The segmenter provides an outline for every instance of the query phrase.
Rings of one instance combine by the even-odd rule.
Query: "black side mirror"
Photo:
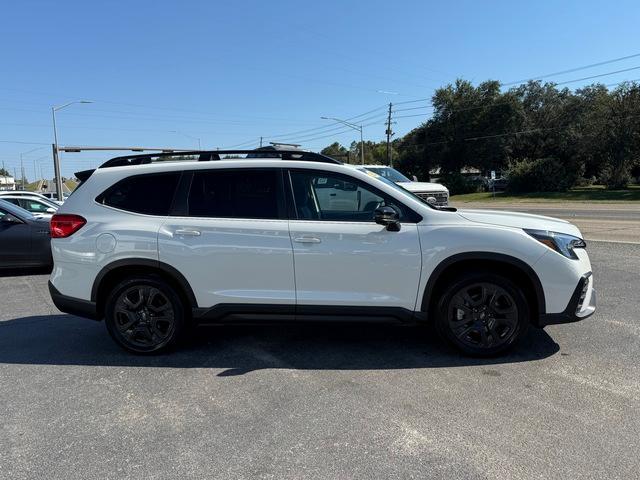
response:
[[[374,213],[374,219],[377,224],[384,225],[388,231],[393,231],[395,232],[400,231],[400,225],[398,212],[393,208],[388,206],[384,206],[376,209]]]
[[[0,222],[1,222],[8,225],[13,224],[18,224],[23,222],[18,218],[11,214],[7,213],[0,218]]]

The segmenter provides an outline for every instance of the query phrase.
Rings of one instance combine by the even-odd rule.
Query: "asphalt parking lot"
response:
[[[599,311],[586,322],[531,331],[516,353],[489,361],[463,358],[443,347],[424,330],[412,327],[359,326],[213,327],[200,329],[186,347],[170,355],[147,358],[125,354],[109,339],[103,324],[59,314],[48,298],[45,275],[0,277],[0,479],[211,478],[363,478],[515,478],[638,478],[640,439],[640,245],[589,242],[599,298]]]

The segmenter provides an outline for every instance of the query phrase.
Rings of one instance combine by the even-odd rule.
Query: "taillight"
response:
[[[68,237],[77,231],[86,224],[86,220],[82,217],[77,215],[63,214],[54,214],[51,219],[50,224],[50,228],[51,238],[64,238]]]

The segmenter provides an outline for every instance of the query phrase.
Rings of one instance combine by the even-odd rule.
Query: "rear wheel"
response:
[[[185,320],[184,305],[180,297],[170,285],[161,278],[150,275],[126,279],[115,286],[108,296],[105,312],[105,320],[108,331],[112,337],[120,346],[129,351],[142,354],[149,353],[156,353],[168,349],[177,342],[184,330]]]
[[[468,355],[481,356],[492,356],[505,352],[514,346],[526,332],[529,323],[530,311],[525,294],[513,281],[500,275],[476,273],[463,275],[457,278],[446,287],[437,308],[436,327],[441,336],[457,349]]]

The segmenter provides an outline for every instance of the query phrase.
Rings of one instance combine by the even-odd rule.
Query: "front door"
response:
[[[289,171],[289,179],[296,215],[290,222],[290,233],[294,252],[297,301],[300,312],[305,312],[304,305],[325,306],[395,307],[413,311],[415,307],[421,268],[421,252],[416,223],[410,223],[407,209],[386,194],[361,181],[345,175],[327,172],[302,169]],[[390,231],[373,221],[375,208],[385,205],[391,206],[399,211],[402,224],[399,232]]]
[[[159,260],[177,268],[192,286],[199,307],[228,306],[232,308],[238,304],[291,305],[291,312],[295,303],[295,291],[292,249],[282,194],[282,173],[280,169],[239,169],[194,170],[184,211],[167,219],[159,231]]]
[[[33,263],[31,256],[32,241],[31,236],[31,226],[4,210],[0,208],[0,267],[6,267]]]

